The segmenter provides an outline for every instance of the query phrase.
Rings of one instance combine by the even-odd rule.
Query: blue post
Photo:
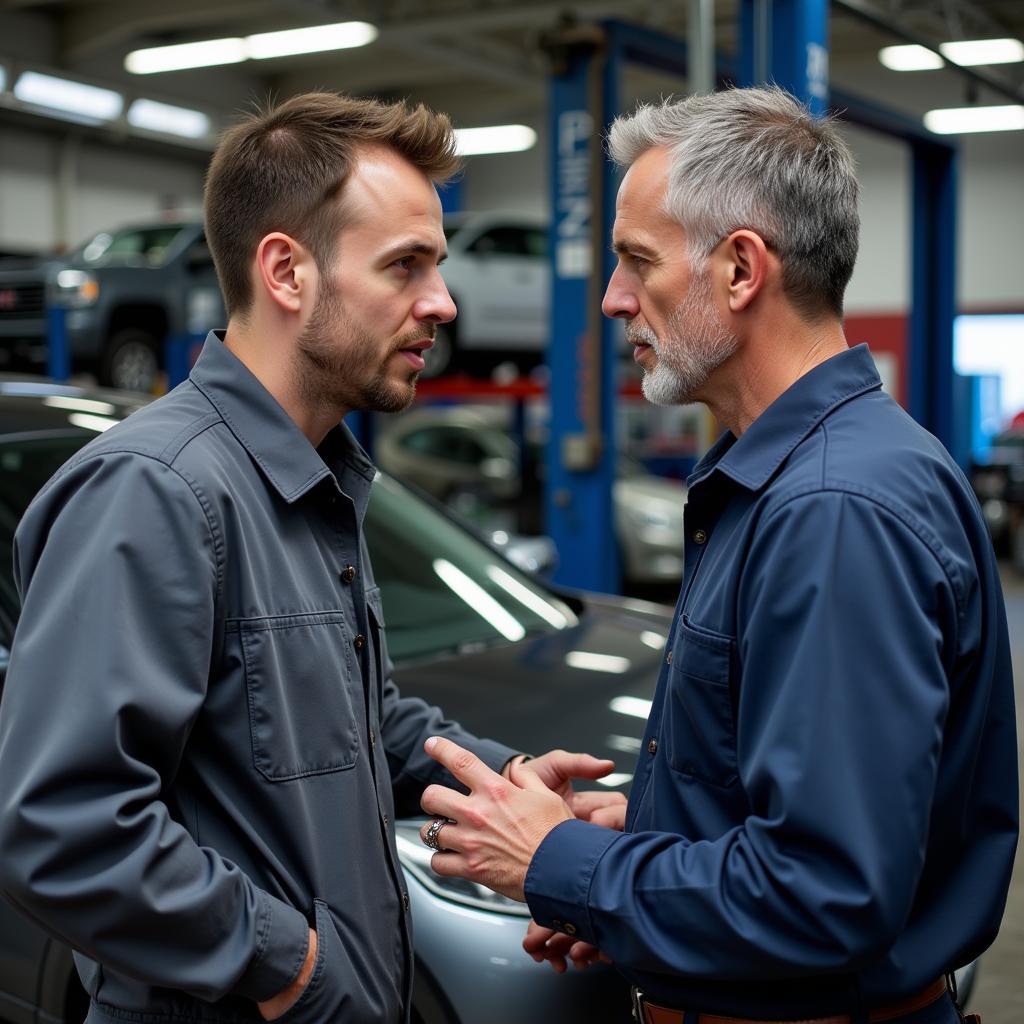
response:
[[[601,33],[595,28],[589,37],[567,38],[556,54],[558,66],[552,78],[549,103],[553,219],[551,233],[552,285],[550,327],[547,361],[550,369],[550,426],[545,493],[545,523],[560,555],[555,580],[564,585],[612,593],[620,588],[620,571],[612,503],[615,460],[613,365],[599,308],[604,282],[602,257],[595,258],[595,245],[606,247],[608,236],[603,207],[592,199],[600,194],[604,172],[600,137],[607,121],[607,106],[600,100],[607,81],[600,66]]]
[[[910,413],[950,450],[954,445],[953,402],[954,321],[956,309],[956,225],[957,151],[947,144],[917,141],[912,144],[913,210],[912,300],[908,344]]]
[[[47,309],[47,373],[50,378],[59,381],[67,380],[71,373],[71,362],[66,320],[67,311],[64,307],[49,305]]]
[[[468,166],[459,176],[438,189],[443,213],[453,213],[461,211],[464,205],[465,185]]]
[[[167,385],[169,391],[188,377],[192,364],[191,351],[196,339],[194,335],[185,333],[169,335],[165,340],[164,347],[164,359],[167,377]]]
[[[808,106],[815,115],[823,116],[828,110],[828,33],[829,1],[824,0],[741,0],[740,27],[742,41],[739,72],[741,85],[754,85],[773,82],[785,88]]]

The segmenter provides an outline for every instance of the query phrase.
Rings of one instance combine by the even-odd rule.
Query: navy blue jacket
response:
[[[738,440],[727,432],[701,462],[689,480],[684,581],[631,793],[626,835],[578,821],[562,823],[544,840],[531,865],[525,891],[536,920],[596,944],[657,1003],[744,1016],[810,1017],[876,1006],[915,992],[982,951],[996,935],[1006,897],[1018,830],[1017,759],[1010,652],[999,578],[986,527],[969,486],[942,446],[885,394],[865,345],[816,366],[774,402]]]

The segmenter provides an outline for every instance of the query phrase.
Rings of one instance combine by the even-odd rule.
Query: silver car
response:
[[[377,439],[373,456],[381,468],[402,480],[411,483],[471,518],[483,522],[500,515],[503,507],[516,504],[519,522],[511,524],[525,532],[539,532],[543,459],[535,452],[527,452],[525,478],[521,448],[493,416],[478,409],[462,407],[436,408],[423,407],[393,418]],[[630,584],[676,584],[682,579],[683,557],[682,511],[687,496],[684,484],[646,473],[640,463],[620,455],[613,490],[614,518],[624,579]]]

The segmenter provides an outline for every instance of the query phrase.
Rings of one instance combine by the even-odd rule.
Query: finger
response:
[[[433,834],[439,850],[461,852],[462,849],[459,838],[455,830],[455,822],[450,819],[447,823],[443,825]],[[433,848],[428,841],[428,833],[435,819],[431,819],[422,826],[419,831],[421,842],[429,848]]]
[[[609,759],[600,759],[586,753],[571,753],[564,751],[552,751],[550,756],[560,771],[568,777],[592,779],[601,778],[611,773],[615,767],[615,763]]]
[[[463,816],[467,799],[466,795],[440,785],[434,784],[427,787],[424,791],[421,798],[421,807],[425,813],[431,816],[440,816],[450,818],[457,821]]]
[[[604,808],[600,808],[592,812],[588,820],[593,824],[618,831],[624,831],[627,808],[625,804]]]
[[[625,806],[627,801],[624,794],[617,792],[584,791],[573,794],[569,802],[576,817],[586,818],[593,812],[601,808],[611,806]]]
[[[431,737],[426,740],[424,747],[426,753],[447,768],[451,774],[471,790],[497,782],[505,786],[505,780],[486,765],[474,754],[443,737]]]
[[[595,946],[587,942],[579,941],[573,944],[567,954],[570,960],[580,969],[584,969],[599,959],[601,955],[599,949]]]
[[[542,958],[538,955],[550,938],[555,934],[554,930],[537,924],[535,921],[531,920],[523,941],[524,951],[538,960]]]

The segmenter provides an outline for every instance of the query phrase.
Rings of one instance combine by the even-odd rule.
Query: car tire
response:
[[[450,325],[438,325],[433,346],[422,354],[426,365],[420,376],[425,379],[433,379],[441,376],[450,371],[455,359],[456,347],[454,333]]]
[[[158,383],[161,371],[160,347],[159,342],[152,334],[140,328],[124,328],[115,332],[108,340],[101,359],[99,370],[99,380],[102,385],[132,391],[152,393]]]

